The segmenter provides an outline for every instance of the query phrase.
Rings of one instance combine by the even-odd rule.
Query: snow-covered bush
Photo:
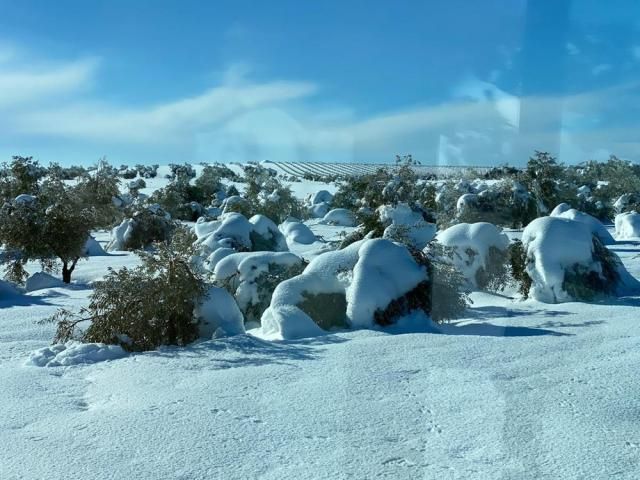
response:
[[[406,247],[384,239],[358,241],[341,250],[325,253],[313,259],[302,274],[280,283],[275,290],[269,307],[262,316],[262,330],[267,335],[283,338],[293,338],[317,335],[323,331],[336,327],[365,328],[388,325],[395,322],[401,317],[417,309],[432,314],[432,287],[429,261],[425,255],[417,251],[412,254]],[[455,289],[456,298],[461,298]]]
[[[285,239],[275,223],[263,215],[255,215],[248,220],[242,215],[238,213],[223,214],[218,220],[208,222],[201,219],[196,223],[195,232],[198,238],[196,243],[201,255],[207,257],[220,248],[228,248],[238,252],[255,251],[287,251],[288,247]]]
[[[308,195],[305,201],[306,211],[311,218],[323,218],[331,208],[333,199],[333,195],[326,190],[321,190],[319,191]]]
[[[135,212],[131,218],[124,219],[121,224],[113,228],[111,232],[110,240],[106,247],[107,251],[128,250],[133,250],[148,247],[155,242],[164,242],[168,241],[175,227],[175,223],[171,219],[169,215],[162,209],[156,205]]]
[[[224,288],[234,296],[244,316],[246,322],[259,323],[261,315],[269,306],[273,292],[278,284],[301,273],[305,265],[301,258],[289,252],[272,252],[261,251],[257,252],[250,252],[234,253],[226,256],[217,262],[214,269],[215,283]]]
[[[615,225],[616,237],[620,240],[636,239],[640,238],[640,214],[634,211],[618,214],[615,218]]]
[[[194,315],[198,320],[198,333],[201,338],[208,339],[215,337],[230,336],[245,333],[244,321],[244,317],[232,295],[226,289],[214,286],[210,286],[205,295],[196,306],[194,311]]]
[[[312,244],[318,239],[308,226],[301,222],[288,220],[278,226],[285,237],[288,245],[295,244]]]
[[[126,268],[108,273],[104,280],[97,282],[91,295],[89,305],[76,314],[60,309],[49,321],[58,323],[54,343],[62,343],[72,340],[119,345],[130,352],[154,349],[161,345],[184,345],[198,338],[198,320],[194,315],[194,311],[207,291],[206,286],[191,266],[187,255],[175,252],[162,245],[158,245],[157,253],[153,254],[139,252],[143,265],[132,269]]]
[[[436,236],[436,224],[425,222],[423,212],[415,211],[410,208],[408,204],[401,202],[394,206],[385,205],[378,208],[377,213],[381,223],[385,226],[383,237],[412,247],[421,250]]]
[[[607,249],[586,224],[566,218],[556,217],[541,217],[530,223],[523,232],[522,241],[526,256],[526,272],[531,280],[530,296],[540,301],[551,303],[575,300],[589,301],[599,295],[620,295],[636,287],[637,281],[630,276],[615,253]]]
[[[613,206],[616,213],[623,213],[631,211],[640,211],[640,193],[626,193],[619,196],[614,203]]]
[[[604,225],[596,218],[586,213],[571,208],[566,209],[567,203],[562,203],[553,210],[550,216],[570,219],[584,224],[588,227],[592,234],[596,236],[605,245],[610,245],[615,243],[615,241]]]
[[[329,211],[323,218],[323,223],[340,226],[351,227],[356,226],[356,218],[353,212],[350,210],[342,208],[337,208]]]
[[[297,218],[301,218],[303,213],[302,203],[295,198],[289,187],[282,185],[276,177],[276,172],[261,165],[253,164],[244,167],[246,186],[244,196],[251,207],[251,213],[264,215],[277,223],[284,221],[287,217],[292,216]]]
[[[471,193],[465,193],[458,198],[456,205],[456,220],[462,223],[488,222],[496,225],[514,228],[520,228],[537,216],[537,209],[535,201],[521,183],[510,180],[504,180],[490,185],[482,184],[470,185]]]
[[[464,223],[458,224],[438,233],[437,238],[438,242],[446,248],[449,259],[465,278],[469,287],[484,290],[500,290],[506,285],[509,279],[509,255],[508,251],[509,239],[499,228],[492,224],[484,222],[470,224]]]
[[[251,217],[252,207],[248,200],[238,195],[230,195],[225,198],[222,203],[222,210],[223,214],[233,213],[237,213],[241,214],[246,217]]]

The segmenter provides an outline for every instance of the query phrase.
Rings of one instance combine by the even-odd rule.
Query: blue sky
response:
[[[636,137],[640,74],[640,2],[629,0],[525,0],[319,1],[142,1],[0,0],[0,156],[6,160],[13,154],[32,155],[43,162],[90,163],[104,155],[114,163],[148,163],[257,160],[390,162],[396,154],[410,153],[426,164],[522,164],[533,148],[550,150],[568,163],[611,154],[640,160],[640,143]]]

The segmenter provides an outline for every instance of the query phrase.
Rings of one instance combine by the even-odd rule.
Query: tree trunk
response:
[[[68,262],[64,261],[63,264],[62,275],[62,279],[64,283],[69,284],[71,283],[71,275],[76,265],[77,261],[75,258],[69,267]]]

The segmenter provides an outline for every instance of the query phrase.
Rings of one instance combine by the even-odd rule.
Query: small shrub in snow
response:
[[[527,254],[525,248],[520,240],[516,240],[509,245],[509,255],[510,273],[518,287],[518,291],[524,298],[528,298],[532,282],[531,278],[527,273]]]
[[[449,260],[465,277],[469,287],[474,288],[497,291],[503,289],[509,281],[509,271],[508,267],[509,261],[508,250],[509,242],[508,237],[492,224],[484,222],[480,222],[472,224],[461,223],[453,226],[439,233],[437,237],[439,242],[447,248]]]
[[[232,254],[224,257],[215,265],[214,274],[216,283],[227,290],[235,297],[244,316],[246,322],[259,323],[261,315],[269,306],[273,292],[278,284],[301,273],[306,265],[302,259],[289,252],[246,252]]]
[[[61,309],[49,320],[58,323],[54,342],[63,343],[72,340],[120,345],[128,351],[140,351],[153,349],[161,345],[184,345],[196,339],[198,335],[197,320],[194,316],[194,310],[206,293],[205,284],[191,266],[188,257],[173,251],[166,246],[158,244],[157,252],[153,254],[139,252],[143,264],[133,269],[125,268],[118,271],[111,270],[103,280],[96,283],[88,307],[82,309],[78,315]],[[82,329],[87,322],[87,327]]]
[[[176,225],[166,214],[161,208],[146,208],[137,212],[129,219],[125,219],[120,225],[113,228],[111,234],[111,239],[107,247],[107,251],[122,250],[130,250],[143,249],[150,246],[155,242],[167,242],[170,238],[173,231]]]

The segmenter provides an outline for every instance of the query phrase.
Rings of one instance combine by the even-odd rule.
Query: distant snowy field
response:
[[[187,348],[164,348],[154,352],[126,355],[119,350],[68,346],[47,368],[36,367],[52,360],[40,351],[50,345],[55,326],[35,324],[61,307],[77,308],[87,302],[91,284],[112,268],[135,265],[136,255],[126,253],[95,257],[78,264],[72,287],[40,290],[17,296],[0,293],[0,479],[215,479],[364,479],[379,478],[402,479],[640,479],[640,313],[640,297],[627,297],[594,304],[576,303],[548,304],[514,301],[504,296],[475,293],[466,317],[430,333],[404,329],[336,333],[299,341],[270,342],[251,335],[195,343]],[[630,240],[611,245],[632,275],[640,279],[640,242]],[[332,187],[319,182],[297,182],[290,184],[298,197]],[[330,240],[348,228],[327,226],[311,220],[308,224],[314,233]],[[147,181],[147,192],[166,185],[161,166],[158,178]],[[297,253],[308,256],[323,244],[318,242]],[[105,244],[109,235],[98,233],[97,239]]]

